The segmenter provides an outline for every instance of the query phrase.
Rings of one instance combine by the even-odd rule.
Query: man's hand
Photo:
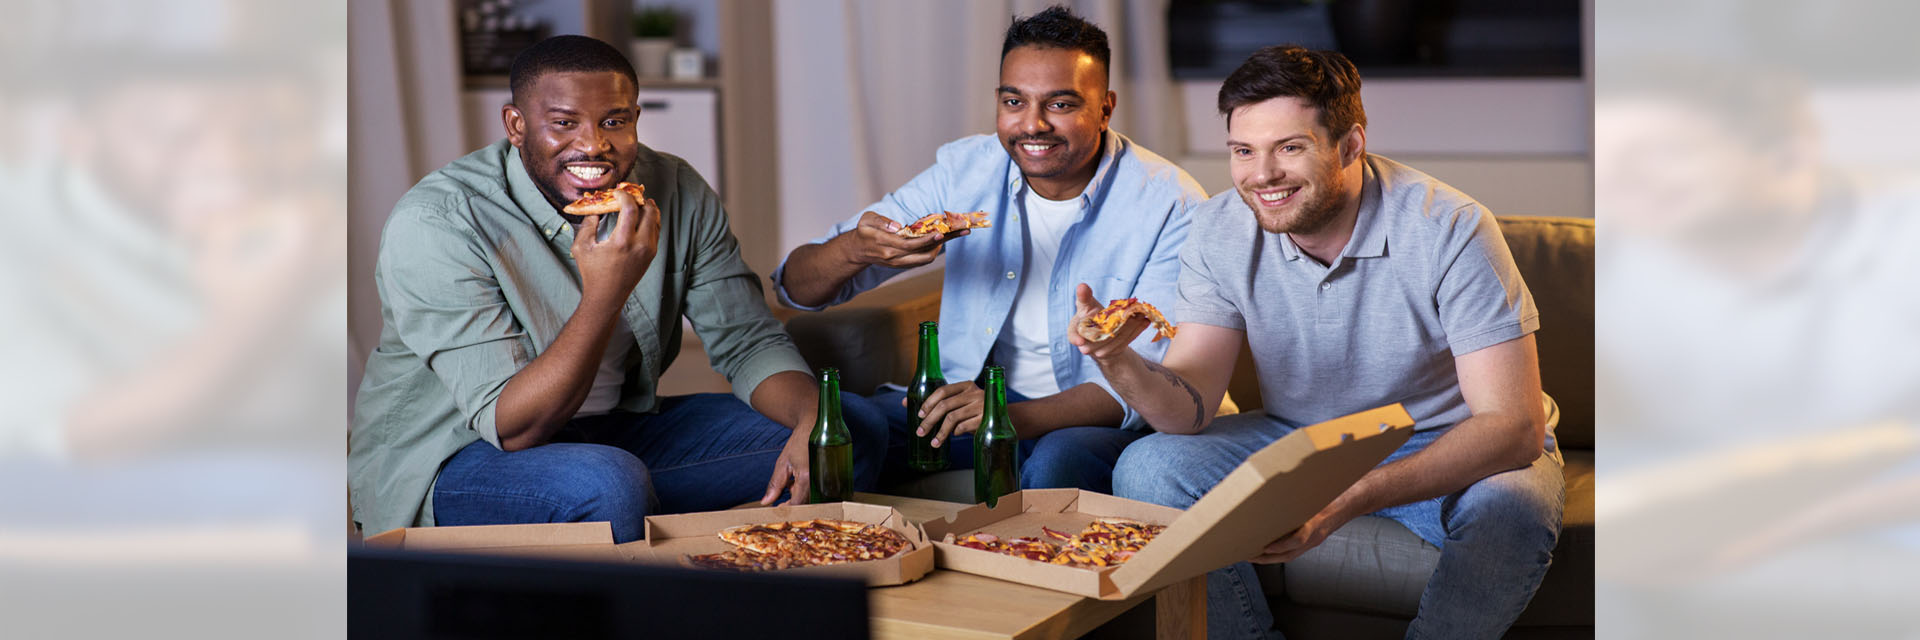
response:
[[[944,385],[928,395],[922,405],[920,426],[916,435],[924,436],[931,432],[938,433],[931,443],[935,448],[948,441],[950,437],[973,432],[977,429],[983,415],[985,396],[984,391],[971,381]]]
[[[1114,334],[1106,340],[1098,342],[1089,341],[1076,330],[1087,318],[1106,307],[1093,297],[1089,286],[1083,283],[1078,285],[1076,301],[1076,314],[1070,322],[1068,333],[1069,343],[1079,348],[1081,352],[1094,360],[1103,370],[1117,358],[1134,353],[1129,346],[1140,333],[1151,325],[1151,321],[1140,315],[1130,316]]]
[[[1268,545],[1261,554],[1250,560],[1255,563],[1268,564],[1289,562],[1322,543],[1332,533],[1356,517],[1339,499],[1328,505],[1293,532]]]
[[[653,199],[638,204],[625,190],[614,190],[615,197],[622,207],[610,236],[604,241],[596,241],[600,224],[604,223],[604,215],[587,216],[576,230],[571,252],[580,269],[583,298],[594,295],[604,302],[624,300],[644,275],[657,251],[660,231],[660,213]]]
[[[911,238],[898,235],[902,225],[877,213],[869,211],[863,214],[856,228],[837,237],[848,260],[862,266],[878,265],[896,268],[918,267],[932,262],[939,254],[941,246],[947,241],[968,235],[969,230]]]
[[[811,420],[804,428],[795,428],[774,463],[772,475],[766,493],[760,501],[761,505],[773,505],[783,490],[790,490],[790,499],[779,504],[804,504],[809,500],[810,492],[809,437],[812,429]]]

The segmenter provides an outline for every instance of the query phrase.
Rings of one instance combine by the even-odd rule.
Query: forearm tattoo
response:
[[[1198,432],[1205,423],[1205,406],[1201,396],[1195,388],[1176,373],[1155,362],[1149,361],[1143,361],[1148,369],[1157,373],[1167,380],[1170,384],[1185,390],[1194,404],[1194,412],[1193,431]]]

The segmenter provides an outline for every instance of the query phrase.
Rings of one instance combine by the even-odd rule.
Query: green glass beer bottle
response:
[[[907,416],[910,428],[917,434],[920,424],[919,413],[927,396],[946,384],[940,365],[937,322],[928,321],[920,324],[918,364],[907,388]],[[945,470],[950,465],[945,450],[934,447],[931,440],[938,435],[938,425],[929,425],[928,434],[912,436],[909,452],[909,466],[915,470],[923,472],[933,472]]]
[[[810,488],[808,501],[814,503],[845,501],[850,499],[853,491],[852,445],[850,433],[842,418],[840,399],[840,372],[835,368],[824,368],[819,375],[820,387],[817,418],[809,437]]]
[[[1006,381],[1004,368],[990,365],[986,370],[986,399],[981,421],[974,435],[974,475],[977,502],[983,502],[991,508],[997,505],[998,498],[1019,489],[1020,472],[1017,456],[1017,435],[1006,410]]]

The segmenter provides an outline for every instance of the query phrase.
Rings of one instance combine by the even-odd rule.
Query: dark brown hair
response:
[[[1361,79],[1355,66],[1342,54],[1332,51],[1311,50],[1293,45],[1265,47],[1253,54],[1224,81],[1218,95],[1218,111],[1230,119],[1232,110],[1279,97],[1298,97],[1319,110],[1319,122],[1338,140],[1355,124],[1365,127],[1367,122],[1360,95]]]

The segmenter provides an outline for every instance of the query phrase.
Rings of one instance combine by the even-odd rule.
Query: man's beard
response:
[[[1259,203],[1258,197],[1251,194],[1251,189],[1235,189],[1243,201],[1253,211],[1262,230],[1271,233],[1301,234],[1309,235],[1325,229],[1336,219],[1346,203],[1340,194],[1327,192],[1316,189],[1313,193],[1296,193],[1295,197],[1306,196],[1310,198],[1297,204],[1293,216],[1263,210]]]

